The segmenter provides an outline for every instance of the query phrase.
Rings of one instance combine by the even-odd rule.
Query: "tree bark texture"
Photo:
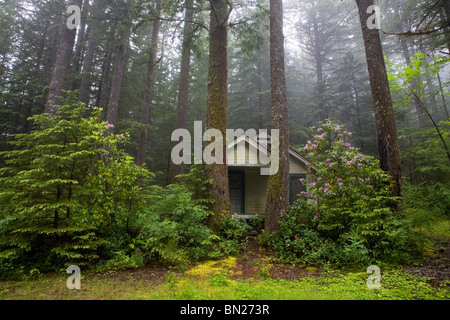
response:
[[[126,4],[125,9],[124,18],[120,27],[119,30],[121,30],[120,35],[120,39],[121,43],[119,44],[117,49],[115,66],[112,79],[110,95],[107,111],[107,116],[106,118],[108,123],[114,126],[116,125],[118,110],[120,94],[120,90],[122,82],[124,71],[126,54],[131,30],[130,20],[129,22],[131,8],[132,4],[132,0],[126,0]],[[113,132],[115,128],[111,128],[111,132]]]
[[[207,118],[206,125],[207,129],[218,129],[222,134],[223,138],[223,147],[224,163],[207,165],[205,167],[206,176],[213,181],[207,188],[209,195],[214,201],[211,205],[211,209],[214,214],[210,218],[210,227],[216,231],[219,222],[224,217],[231,214],[231,208],[229,194],[228,167],[226,161],[226,131],[228,123],[227,118],[227,111],[228,69],[228,17],[230,8],[225,0],[211,0],[210,23],[210,30],[209,67],[207,97]]]
[[[189,85],[190,83],[189,78],[190,68],[191,52],[192,30],[192,22],[194,13],[193,0],[185,0],[185,21],[183,35],[182,55],[181,58],[180,75],[178,93],[178,100],[176,120],[176,129],[185,129],[187,124],[187,115],[189,100]],[[171,163],[170,178],[171,183],[175,183],[177,181],[176,176],[184,173],[184,164],[176,165]]]
[[[285,72],[284,49],[283,22],[283,11],[282,0],[270,0],[270,58],[271,80],[272,114],[272,129],[278,129],[280,141],[279,146],[279,168],[278,173],[269,177],[265,217],[265,228],[267,232],[272,232],[278,230],[280,226],[280,221],[287,211],[289,203],[289,128],[286,87]]]
[[[155,7],[156,11],[156,15],[154,18],[151,38],[150,53],[149,63],[147,75],[146,90],[145,89],[144,104],[142,109],[141,118],[141,122],[143,126],[141,130],[138,143],[137,158],[137,164],[141,165],[145,163],[147,152],[148,134],[150,119],[150,115],[152,99],[154,79],[154,75],[156,64],[157,53],[158,47],[158,40],[160,25],[160,20],[161,0],[156,0],[156,4]]]
[[[91,77],[94,65],[94,59],[96,48],[96,43],[98,32],[92,23],[87,31],[85,37],[87,41],[86,51],[85,55],[83,59],[83,66],[79,91],[79,100],[85,104],[89,104],[91,87],[92,82]],[[97,0],[93,5],[93,16],[97,16],[101,9],[100,5]]]
[[[66,20],[63,20],[61,35],[51,81],[48,96],[45,105],[45,113],[57,113],[57,105],[61,103],[61,98],[67,77],[68,71],[69,71],[71,58],[77,30],[75,29],[70,30],[66,25]],[[83,0],[73,0],[71,4],[82,7]]]
[[[100,82],[96,105],[102,109],[102,119],[106,121],[107,115],[107,110],[109,102],[110,90],[110,74],[111,72],[114,53],[114,47],[112,44],[114,40],[114,35],[116,31],[117,27],[117,23],[113,23],[113,25],[111,28],[109,39],[104,57],[102,68],[102,78]]]
[[[403,193],[402,188],[402,177],[401,172],[402,166],[402,162],[391,97],[384,59],[381,41],[378,29],[369,29],[367,23],[368,18],[372,14],[366,12],[368,7],[373,5],[373,0],[356,0],[358,8],[364,42],[374,108],[378,150],[381,168],[392,176],[393,182],[391,186],[391,195],[394,196],[402,197]]]
[[[448,0],[442,0],[443,2],[444,10],[446,18],[446,29],[444,30],[445,32],[445,39],[449,53],[450,55],[450,1]]]
[[[90,8],[90,0],[84,0],[81,16],[80,28],[78,32],[77,41],[75,45],[75,49],[73,63],[72,71],[75,75],[79,75],[81,69],[82,63],[82,54],[86,44],[86,35],[88,31],[87,28],[87,18],[89,14]],[[76,90],[80,85],[80,81],[77,77],[72,84],[72,90]]]

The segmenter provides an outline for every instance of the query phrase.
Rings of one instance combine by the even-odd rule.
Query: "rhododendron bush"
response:
[[[388,203],[395,199],[389,196],[389,189],[391,181],[390,176],[380,168],[378,160],[371,156],[361,154],[357,147],[352,147],[348,140],[352,133],[344,130],[343,126],[327,121],[318,128],[314,128],[313,140],[308,141],[304,149],[313,164],[309,166],[310,175],[307,181],[302,181],[307,187],[307,191],[301,193],[301,201],[307,199],[313,203],[315,213],[313,219],[318,231],[331,238],[348,237],[366,242],[370,242],[382,234],[386,220],[392,213]]]

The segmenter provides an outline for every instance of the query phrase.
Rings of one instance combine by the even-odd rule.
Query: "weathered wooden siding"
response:
[[[232,148],[229,148],[227,152],[227,160],[229,164],[233,164],[233,154],[234,156],[234,164],[237,165],[257,165],[259,162],[258,151],[253,147],[249,147],[248,143],[245,143],[245,152],[238,152],[240,151],[240,147],[238,145],[234,147],[234,153]]]
[[[291,155],[290,158],[290,174],[305,174],[307,173],[307,169],[301,161],[295,158]]]
[[[261,176],[259,171],[251,172],[253,171],[247,171],[245,175],[245,204],[246,214],[264,214],[265,210],[265,205],[267,194],[267,190],[268,176]]]

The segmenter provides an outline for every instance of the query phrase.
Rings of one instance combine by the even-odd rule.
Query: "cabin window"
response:
[[[299,195],[302,191],[306,191],[306,187],[305,185],[301,183],[300,179],[306,179],[306,174],[291,174],[290,177],[290,184],[289,182],[290,190],[290,202],[288,202],[292,205],[299,197]]]

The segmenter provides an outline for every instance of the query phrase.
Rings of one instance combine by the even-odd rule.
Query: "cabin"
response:
[[[271,166],[262,164],[259,156],[261,151],[266,152],[270,151],[270,136],[267,137],[267,147],[261,146],[259,136],[251,137],[243,135],[230,142],[227,146],[227,158],[228,166],[229,188],[231,207],[233,215],[247,218],[256,215],[264,215],[267,195],[268,182],[269,176],[261,174],[261,168]],[[300,179],[306,179],[308,172],[307,166],[309,163],[305,158],[290,147],[289,154],[290,173],[289,184],[289,199],[291,204],[297,200],[298,196],[302,191],[306,191],[306,187],[301,183]],[[239,143],[245,147],[237,148]]]

